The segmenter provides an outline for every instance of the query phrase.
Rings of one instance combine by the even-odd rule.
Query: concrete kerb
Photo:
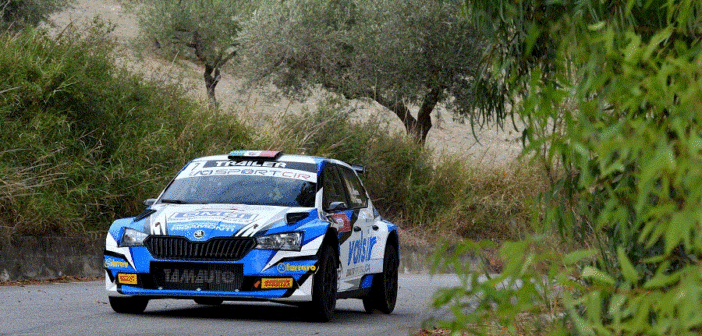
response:
[[[87,234],[83,236],[59,237],[40,237],[12,236],[4,230],[0,230],[0,281],[35,280],[43,280],[66,276],[89,277],[95,277],[103,275],[103,255],[105,239],[103,234]],[[431,266],[431,256],[434,251],[432,247],[401,244],[400,249],[400,272],[425,274],[430,272]],[[470,259],[466,256],[464,263],[471,263]]]

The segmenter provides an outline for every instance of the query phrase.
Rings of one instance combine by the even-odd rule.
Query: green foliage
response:
[[[220,72],[238,53],[238,34],[244,20],[248,19],[253,8],[252,1],[248,0],[181,0],[177,1],[167,0],[134,0],[129,7],[135,9],[139,19],[141,34],[150,41],[155,42],[157,46],[163,48],[170,57],[182,55],[197,59],[204,67],[204,77],[209,97],[213,106],[216,106],[215,89],[220,79]]]
[[[402,120],[408,132],[422,142],[431,127],[429,116],[437,104],[442,104],[459,117],[471,116],[472,110],[466,108],[466,102],[474,99],[472,87],[473,77],[484,46],[481,37],[461,14],[462,2],[455,0],[417,0],[403,1],[381,0],[296,0],[282,1],[272,0],[263,2],[242,32],[243,71],[255,85],[268,85],[271,81],[286,94],[295,97],[304,97],[319,86],[350,99],[360,98],[376,101]],[[413,117],[409,109],[415,109]]]
[[[301,153],[331,157],[367,166],[369,173],[364,178],[375,204],[387,218],[400,223],[405,229],[420,228],[472,237],[500,238],[503,233],[516,234],[514,218],[526,221],[528,199],[534,195],[523,190],[534,190],[530,172],[483,168],[456,157],[436,159],[429,150],[400,134],[391,134],[387,128],[372,120],[357,121],[345,100],[331,99],[320,105],[317,111],[270,120],[265,127],[247,128],[225,114],[215,114],[183,96],[183,91],[176,87],[145,81],[114,65],[112,58],[114,42],[107,34],[110,28],[96,21],[87,31],[68,30],[55,40],[41,32],[29,30],[15,36],[3,35],[0,39],[0,222],[19,234],[63,234],[88,230],[104,230],[113,219],[135,215],[143,209],[142,201],[157,194],[179,168],[194,157],[225,152],[233,148],[275,148],[291,153]],[[506,185],[515,186],[502,192],[494,191]]]
[[[227,54],[232,47],[236,46],[236,38],[243,19],[242,13],[247,2],[243,1],[207,0],[183,0],[179,1],[157,0],[139,0],[132,4],[138,15],[141,32],[145,37],[156,40],[158,44],[172,55],[180,53],[197,58],[191,45],[198,39],[202,40],[206,61],[214,64],[221,55]]]
[[[225,114],[217,114],[186,98],[180,88],[145,81],[114,65],[112,58],[114,42],[107,35],[109,28],[97,21],[85,31],[66,30],[56,41],[40,31],[29,30],[15,36],[3,35],[0,39],[0,222],[19,234],[63,234],[88,230],[104,230],[113,219],[135,215],[143,209],[142,200],[155,196],[181,166],[194,157],[225,152],[233,148],[275,148],[291,153],[303,153],[330,157],[367,166],[369,173],[364,178],[375,204],[387,218],[399,222],[405,229],[420,228],[472,237],[500,238],[502,233],[519,234],[511,228],[519,225],[508,219],[519,218],[520,223],[527,219],[528,199],[535,195],[524,190],[536,190],[532,172],[484,168],[456,157],[436,159],[429,150],[400,134],[391,134],[387,128],[372,120],[357,121],[345,100],[331,99],[320,105],[317,111],[270,120],[265,127],[247,128]]]
[[[360,117],[355,116],[345,100],[331,98],[322,102],[316,111],[304,113],[300,116],[288,115],[268,122],[268,126],[261,130],[251,145],[252,148],[276,148],[288,152],[330,157],[365,166],[368,173],[361,177],[370,193],[374,204],[382,214],[405,229],[420,228],[428,231],[445,233],[473,238],[488,238],[497,241],[520,236],[528,221],[531,202],[543,187],[542,179],[532,169],[517,167],[487,167],[466,160],[459,156],[449,157],[435,157],[430,149],[423,147],[404,135],[392,133],[373,119],[359,121]]]
[[[212,115],[194,102],[185,98],[179,88],[146,82],[115,66],[111,58],[113,42],[106,35],[106,27],[98,22],[85,32],[68,30],[57,41],[38,31],[28,30],[16,36],[0,35],[0,171],[3,177],[0,182],[0,222],[21,234],[58,234],[88,229],[105,229],[114,218],[132,215],[141,211],[143,198],[154,197],[180,167],[194,157],[209,153],[221,153],[223,148],[241,147],[247,135],[245,130],[234,119]]]
[[[503,1],[497,2],[477,0],[467,2],[470,12],[488,22],[494,30],[503,51],[491,59],[497,84],[512,89],[507,92],[517,111],[527,122],[528,151],[537,151],[547,147],[549,163],[559,162],[564,168],[560,178],[543,200],[543,222],[563,234],[564,241],[574,247],[580,246],[584,237],[592,237],[598,254],[589,258],[563,258],[553,254],[544,244],[533,240],[527,242],[536,251],[531,259],[522,260],[520,268],[506,268],[501,277],[513,281],[521,278],[524,284],[543,278],[544,288],[562,291],[558,296],[564,312],[558,333],[609,335],[635,334],[668,335],[699,334],[702,329],[700,260],[702,256],[701,216],[702,202],[702,115],[699,111],[702,98],[702,4],[691,0],[667,1]],[[491,284],[474,286],[472,293],[488,293],[479,303],[490,303],[470,315],[478,324],[491,318],[489,308],[502,312],[499,321],[509,326],[520,312],[535,312],[532,307],[543,307],[547,299],[526,290],[508,289],[498,297],[491,294]],[[524,252],[502,248],[506,260],[520,259]],[[538,269],[538,260],[545,258],[551,265],[543,272],[521,272],[525,269]],[[510,311],[512,297],[530,304]],[[562,132],[542,132],[556,123],[563,125]],[[536,51],[537,46],[545,46],[548,56]],[[467,325],[459,322],[451,326],[463,329]],[[591,255],[572,252],[581,257]],[[453,297],[468,295],[460,292]]]
[[[0,0],[0,31],[10,31],[17,32],[28,27],[34,27],[47,20],[51,14],[63,10],[75,0]]]

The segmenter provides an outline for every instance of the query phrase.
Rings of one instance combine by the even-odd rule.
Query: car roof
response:
[[[254,161],[261,160],[279,162],[294,162],[316,164],[319,171],[322,167],[324,162],[328,162],[338,164],[353,169],[353,166],[345,162],[338,160],[329,158],[314,156],[287,154],[283,154],[274,159],[268,158],[264,159],[250,158],[242,158],[241,161]],[[219,155],[200,157],[193,160],[194,161],[208,161],[231,160],[228,155],[225,154]]]
[[[301,162],[299,163],[318,163],[324,160],[332,160],[326,158],[310,156],[301,155],[297,155],[283,154],[275,159],[267,158],[263,159],[251,158],[241,158],[241,160],[248,160],[253,161],[257,160],[274,161]],[[200,161],[223,160],[231,160],[227,155],[216,155],[212,156],[208,156],[196,158],[194,161]]]

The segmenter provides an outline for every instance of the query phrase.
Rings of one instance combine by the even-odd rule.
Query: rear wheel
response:
[[[110,305],[114,311],[119,313],[136,314],[142,313],[145,309],[147,305],[149,300],[145,298],[137,297],[109,297]]]
[[[202,305],[218,305],[222,304],[224,300],[223,299],[215,298],[196,298],[194,299],[195,303]]]
[[[398,287],[398,274],[399,262],[396,249],[393,245],[387,244],[385,250],[385,254],[383,264],[383,273],[374,276],[371,286],[371,290],[369,294],[363,298],[363,305],[366,312],[371,313],[376,310],[388,314],[393,311],[396,303]]]
[[[311,316],[316,321],[326,322],[332,319],[336,304],[337,280],[336,254],[333,248],[326,244],[322,249],[319,258],[319,267],[313,278],[312,301],[309,305]]]

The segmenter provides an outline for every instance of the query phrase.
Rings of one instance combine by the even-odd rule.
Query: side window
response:
[[[327,210],[332,202],[343,202],[348,204],[343,186],[337,170],[335,166],[328,163],[323,170],[322,178],[323,180],[323,208]]]
[[[349,198],[350,202],[349,206],[352,208],[359,208],[367,206],[367,200],[365,191],[361,183],[355,173],[351,169],[344,167],[339,167],[344,182],[347,189],[349,193]]]

